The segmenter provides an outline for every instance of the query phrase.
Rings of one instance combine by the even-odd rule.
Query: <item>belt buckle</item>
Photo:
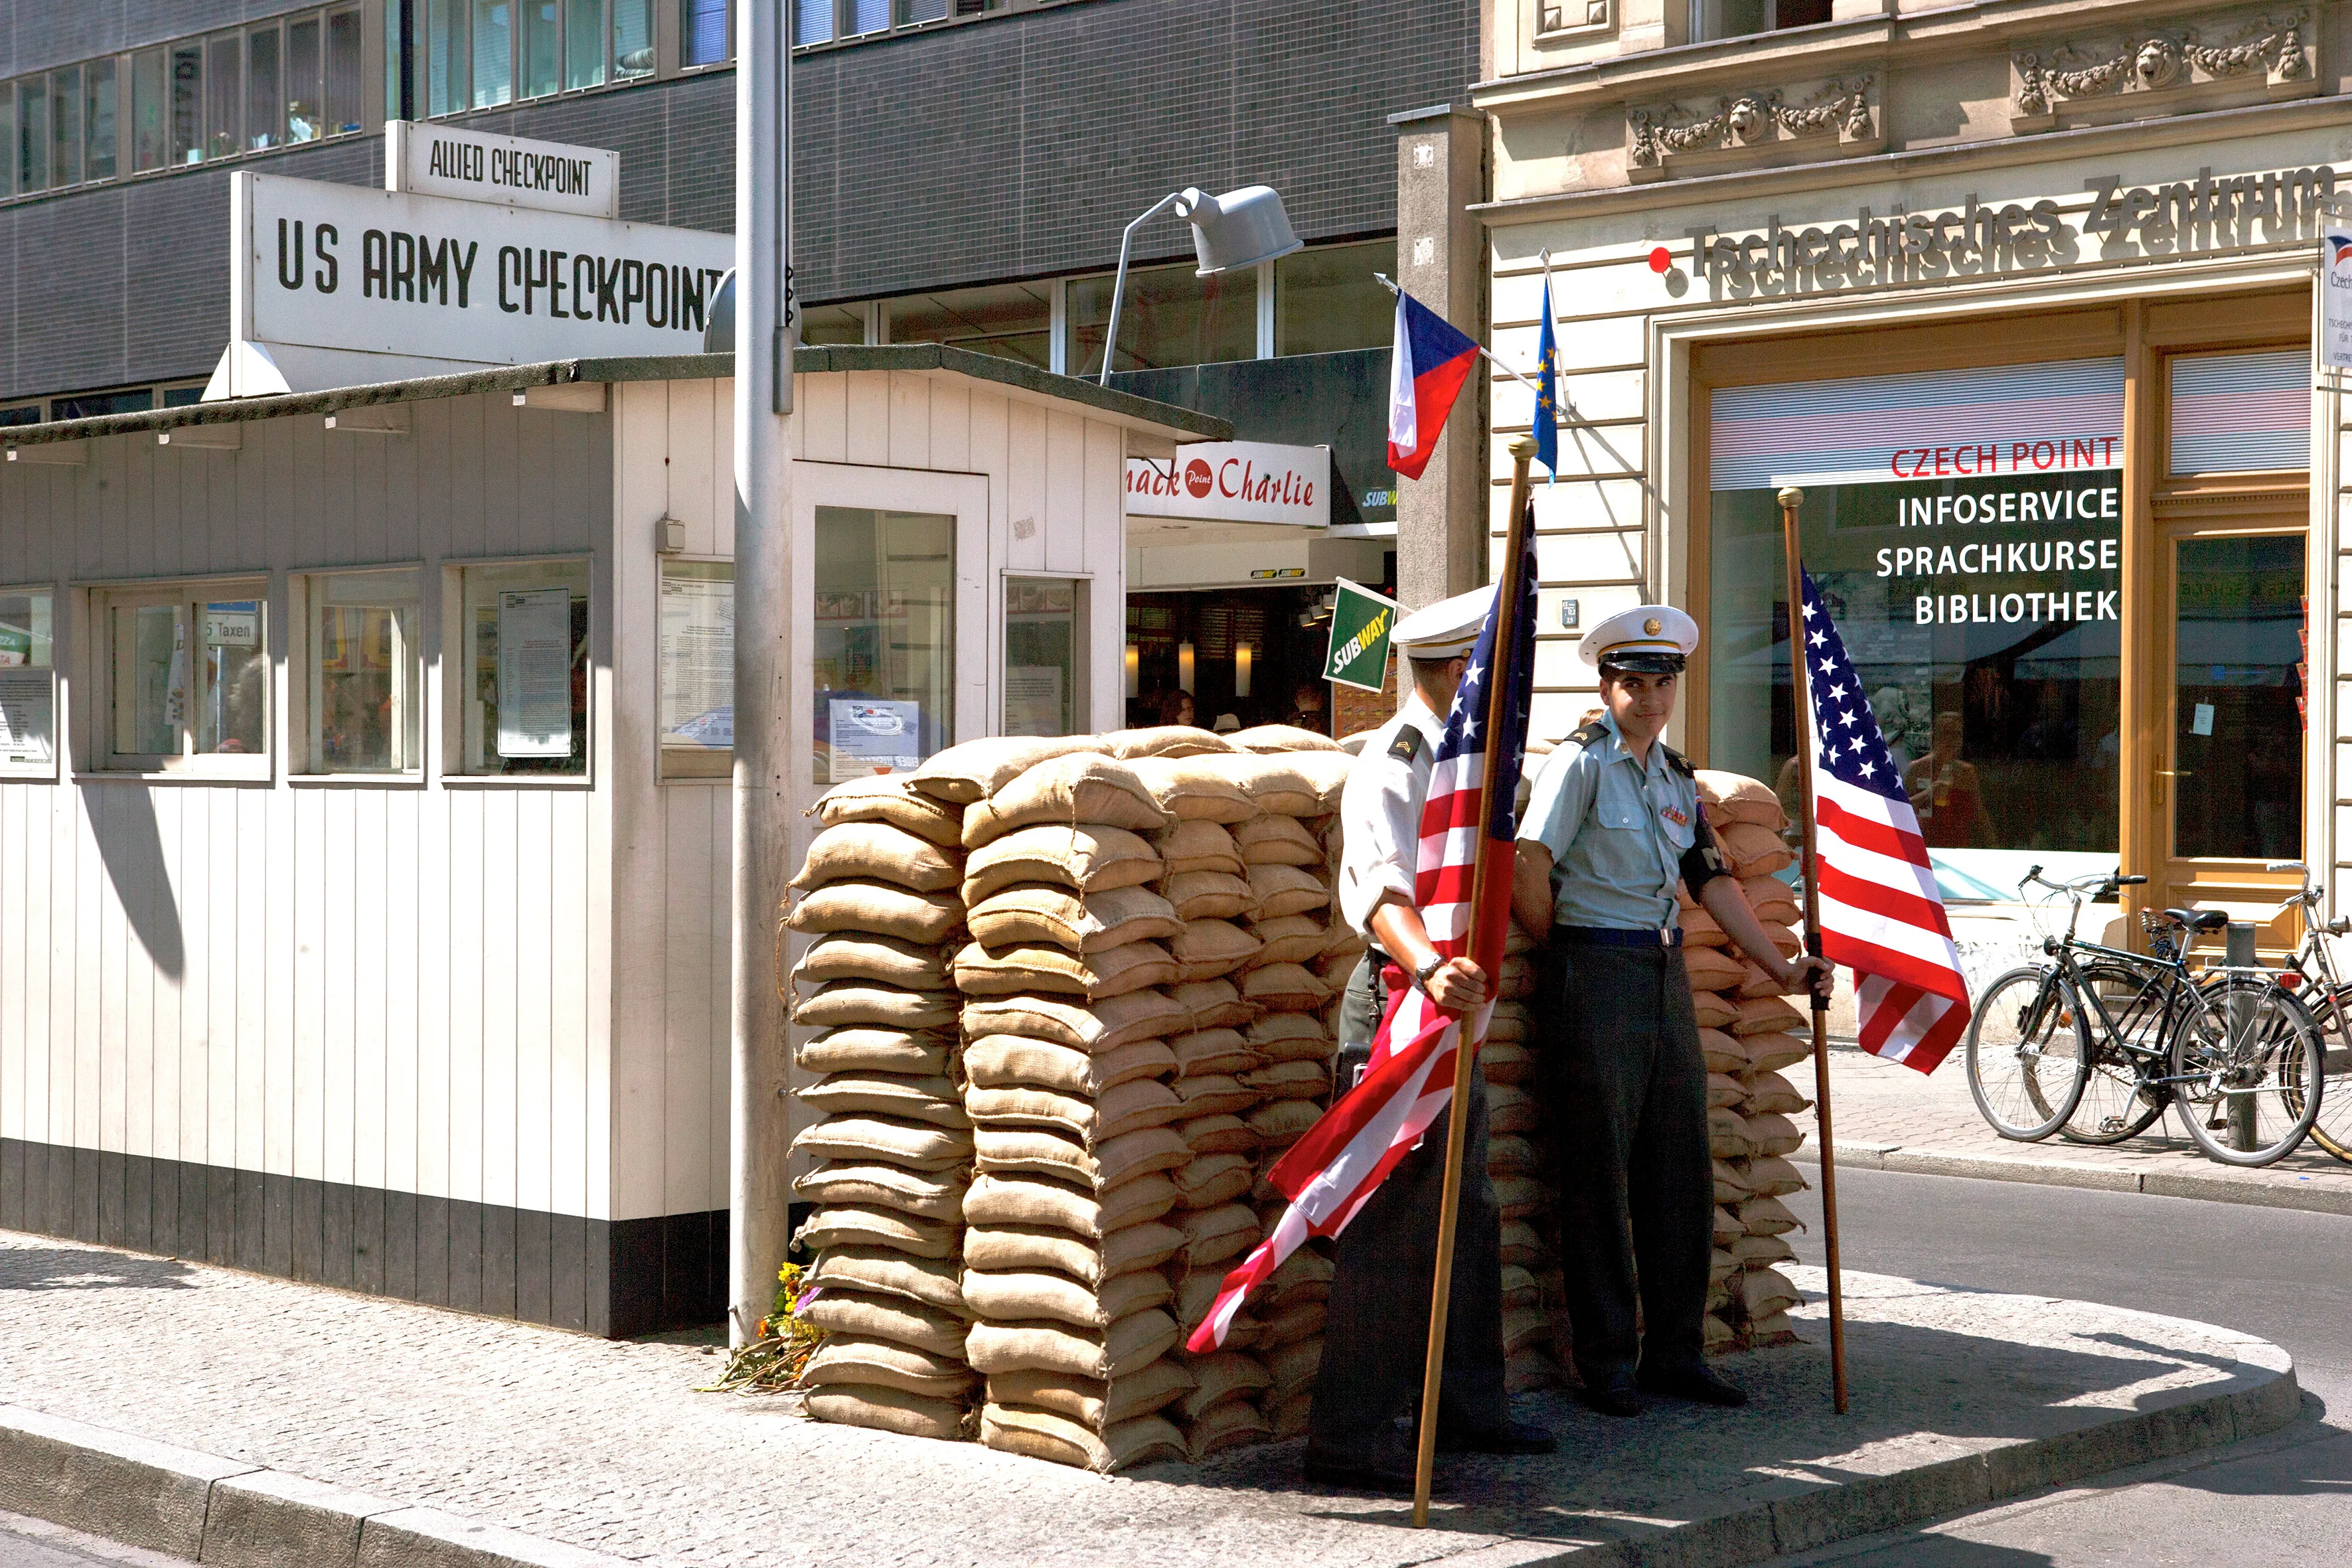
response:
[[[1661,947],[1672,946],[1672,928],[1660,927],[1656,932]]]

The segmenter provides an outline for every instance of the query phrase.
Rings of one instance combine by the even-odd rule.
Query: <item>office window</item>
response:
[[[85,114],[84,178],[94,181],[115,178],[118,158],[117,63],[110,58],[91,62],[84,68]]]
[[[1691,25],[1694,41],[1709,41],[1821,23],[1831,19],[1831,0],[1692,0]]]
[[[478,775],[583,775],[586,772],[589,625],[589,565],[583,560],[458,568],[460,612],[454,628],[461,651],[449,662],[464,682],[457,702],[462,731],[461,772]]]
[[[50,169],[49,135],[50,116],[48,112],[47,78],[37,76],[22,79],[17,85],[18,116],[16,190],[20,194],[29,194],[48,188]]]
[[[418,621],[419,572],[408,570],[320,574],[301,582],[308,643],[300,697],[299,753],[310,773],[417,773],[423,765],[423,669]]]
[[[509,102],[513,95],[513,34],[512,5],[506,0],[473,0],[471,25],[472,106],[478,109]]]
[[[601,85],[604,79],[606,46],[603,0],[566,0],[564,50],[564,88],[574,89]]]
[[[289,143],[300,143],[318,139],[325,131],[321,111],[320,20],[315,16],[289,23],[286,33],[285,83],[285,139]],[[397,80],[387,98],[390,112],[397,112]]]
[[[50,182],[52,188],[61,188],[80,183],[82,176],[82,122],[84,109],[81,100],[82,71],[77,66],[50,73],[51,137],[52,169]]]
[[[202,163],[205,153],[203,121],[203,46],[195,41],[173,47],[170,55],[171,90],[170,126],[172,162],[177,165]]]
[[[835,31],[835,15],[837,0],[793,0],[793,42],[798,47],[832,41]]]
[[[205,47],[204,76],[205,155],[208,159],[227,156],[242,150],[242,135],[239,113],[241,100],[241,39],[232,33],[207,40]]]
[[[8,406],[0,406],[0,427],[10,427],[41,423],[43,419],[42,405],[36,403]]]
[[[1117,372],[1253,359],[1256,357],[1256,292],[1255,273],[1247,270],[1199,279],[1192,263],[1130,270],[1120,312],[1118,351],[1111,367]],[[1115,273],[1071,280],[1067,286],[1067,313],[1072,335],[1071,374],[1099,374]]]
[[[562,55],[562,13],[559,0],[521,0],[519,6],[522,33],[520,97],[540,97],[553,95],[560,89]]]
[[[0,769],[48,769],[55,758],[55,687],[53,595],[47,589],[0,589]]]
[[[470,0],[425,0],[424,7],[425,36],[419,64],[425,79],[418,85],[419,100],[427,115],[437,116],[460,111],[467,107],[470,90],[467,63],[469,56],[467,23]]]
[[[864,345],[866,339],[866,307],[857,305],[828,305],[807,308],[801,311],[797,326],[800,343],[812,346]]]
[[[168,156],[169,79],[166,51],[159,47],[138,52],[131,58],[129,85],[130,160],[131,172],[144,172],[163,167]]]
[[[725,778],[732,772],[734,571],[732,563],[665,560],[660,568],[658,675],[660,727],[659,776],[663,778]]]
[[[844,0],[842,24],[843,36],[852,37],[887,30],[891,24],[891,0]]]
[[[656,62],[653,39],[653,0],[612,0],[612,48],[615,77],[623,79],[652,74]]]
[[[821,506],[816,509],[814,593],[814,783],[824,785],[879,773],[909,771],[951,741],[954,641],[955,519],[948,515]]]
[[[280,121],[280,51],[283,37],[275,26],[252,30],[247,37],[245,131],[247,148],[262,151],[280,144],[285,137]]]
[[[11,81],[0,81],[0,199],[16,195],[16,84]]]
[[[269,730],[270,679],[265,582],[256,581],[100,591],[97,597],[109,691],[100,765],[152,771],[186,768],[251,775],[266,773]]]
[[[329,12],[326,18],[325,104],[326,122],[332,134],[356,133],[370,128],[364,122],[362,13],[356,6]]]
[[[1049,285],[1034,283],[979,288],[907,297],[883,301],[884,342],[893,343],[919,342],[945,343],[1045,368],[1050,367],[1051,316]]]
[[[724,63],[730,56],[730,19],[728,0],[679,0],[679,64],[687,68]]]
[[[1395,275],[1396,242],[1389,239],[1363,244],[1318,247],[1297,252],[1276,261],[1276,354],[1291,355],[1341,352],[1389,346],[1392,340],[1395,300],[1373,274]]]
[[[913,25],[943,20],[949,14],[949,0],[900,0],[901,13],[899,19],[902,25]]]
[[[194,405],[202,401],[205,384],[200,383],[162,389],[159,405],[165,408]]]
[[[1007,735],[1059,736],[1075,733],[1081,696],[1080,615],[1083,584],[1072,578],[1006,577],[1002,732]]]
[[[155,407],[153,389],[144,387],[112,392],[86,394],[51,399],[50,416],[55,420],[89,418],[120,414],[145,412]]]

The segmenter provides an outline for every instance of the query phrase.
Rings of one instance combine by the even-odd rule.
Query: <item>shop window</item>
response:
[[[730,563],[666,560],[661,563],[658,666],[660,728],[660,778],[725,778],[732,772],[734,568]]]
[[[49,772],[55,762],[54,598],[49,590],[0,588],[0,772]]]
[[[2305,539],[2299,533],[2184,538],[2176,542],[2174,628],[2173,858],[2262,861],[2301,858],[2305,616]]]
[[[1319,247],[1296,252],[1276,261],[1276,354],[1297,355],[1388,347],[1392,342],[1396,300],[1373,274],[1396,274],[1396,242],[1392,238],[1366,244]]]
[[[1007,735],[1059,736],[1076,733],[1083,704],[1082,608],[1086,584],[1076,578],[1006,577],[1004,597],[1004,643],[1002,732]]]
[[[589,566],[584,559],[456,568],[459,593],[453,596],[462,608],[454,629],[459,647],[451,661],[463,684],[457,703],[462,737],[461,773],[493,776],[585,775],[588,740]]]
[[[1695,41],[1708,41],[1827,22],[1832,19],[1831,0],[1692,0],[1691,31]]]
[[[107,676],[107,698],[99,760],[100,767],[156,771],[189,770],[252,777],[266,775],[270,730],[270,686],[266,583],[254,581],[97,591],[94,597]]]
[[[927,342],[942,343],[1024,363],[1041,369],[1050,368],[1051,307],[1048,285],[1040,283],[970,289],[884,300],[884,342]]]
[[[1831,606],[1906,783],[1947,898],[2010,898],[2023,869],[2037,859],[2065,875],[2112,868],[2118,840],[2123,362],[2098,360],[1721,389],[1712,395],[1706,710],[1710,764],[1774,781],[1792,804],[1795,783],[1779,486],[1802,488],[1802,555]]]
[[[297,718],[302,767],[313,774],[420,773],[423,756],[423,666],[419,630],[419,572],[409,568],[388,571],[316,574],[297,581],[293,612],[307,638]]]
[[[866,341],[866,307],[862,305],[829,305],[807,308],[802,310],[798,323],[799,340],[803,344],[813,346],[863,345]]]
[[[84,69],[84,178],[93,181],[113,179],[118,167],[117,64],[111,58],[90,62]]]
[[[729,0],[678,0],[679,66],[689,68],[721,64],[731,57],[731,21]]]
[[[955,577],[954,516],[822,506],[815,509],[814,594],[814,782],[822,786],[873,773],[908,771],[950,742],[952,732]]]
[[[1119,344],[1111,368],[1118,373],[1257,358],[1256,280],[1254,271],[1231,272],[1203,279],[1186,265],[1130,269],[1119,321]],[[1101,371],[1115,273],[1071,280],[1067,287],[1067,310],[1074,350],[1068,357],[1073,375],[1094,376]]]
[[[2311,434],[2311,357],[2308,349],[2177,357],[2169,362],[2169,473],[2176,477],[2261,470],[2299,470],[2308,468]]]

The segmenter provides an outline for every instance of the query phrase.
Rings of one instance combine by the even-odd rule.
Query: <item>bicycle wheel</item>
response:
[[[2311,1137],[2320,1147],[2338,1160],[2352,1163],[2352,1032],[2347,1032],[2352,1022],[2344,1012],[2348,997],[2321,995],[2310,1006],[2325,1048],[2325,1077],[2318,1112],[2311,1130]]]
[[[2118,1037],[2152,1054],[2138,1058],[2085,1016],[2093,1044],[2086,1058],[2084,1090],[2076,1108],[2058,1131],[2063,1139],[2076,1143],[2105,1146],[2119,1143],[2143,1132],[2162,1115],[2170,1097],[2160,1085],[2148,1083],[2140,1063],[2150,1062],[2152,1071],[2162,1071],[2163,1018],[2168,990],[2162,975],[2112,963],[2083,965],[2082,978],[2101,1001]]]
[[[2325,1052],[2316,1025],[2305,1006],[2275,983],[2235,973],[2200,989],[2173,1041],[2176,1106],[2190,1136],[2209,1157],[2232,1166],[2257,1167],[2273,1163],[2292,1151],[2307,1134],[2321,1107]]]
[[[1999,975],[1979,997],[1969,1027],[1966,1054],[1969,1085],[1980,1114],[2004,1139],[2029,1142],[2045,1138],[2064,1123],[2081,1098],[2090,1039],[2081,1009],[2067,982],[2053,972],[2029,966]]]

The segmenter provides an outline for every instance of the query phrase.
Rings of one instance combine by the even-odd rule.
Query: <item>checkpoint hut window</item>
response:
[[[305,639],[302,670],[295,695],[298,766],[310,774],[419,774],[423,767],[424,684],[419,609],[419,570],[404,569],[316,574],[296,579],[293,612]]]
[[[455,703],[462,729],[458,773],[477,776],[584,776],[587,771],[589,668],[589,563],[577,559],[452,568],[458,578]]]
[[[950,515],[821,506],[816,508],[814,601],[814,783],[821,787],[875,773],[908,771],[952,742],[955,630],[955,518]]]
[[[56,692],[54,593],[46,587],[0,587],[0,775],[54,774]]]
[[[92,596],[104,682],[95,759],[100,768],[267,777],[269,759],[272,681],[266,579],[98,589]]]

